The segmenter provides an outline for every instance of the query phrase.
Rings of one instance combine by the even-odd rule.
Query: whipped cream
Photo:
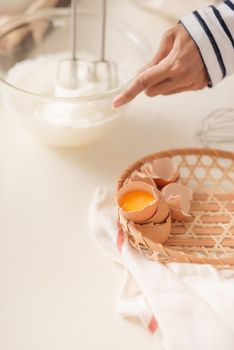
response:
[[[5,104],[8,110],[14,114],[24,124],[27,129],[31,130],[41,138],[50,144],[66,146],[76,146],[91,143],[98,139],[112,128],[116,121],[120,111],[112,109],[112,96],[95,99],[95,95],[100,94],[105,88],[102,83],[82,84],[82,88],[74,90],[65,89],[57,84],[57,71],[60,60],[64,58],[66,54],[49,54],[39,56],[38,58],[25,60],[14,65],[9,71],[5,80],[10,84],[29,93],[28,95],[5,89],[3,94]],[[79,99],[81,96],[94,95],[93,99]],[[51,98],[44,98],[43,96],[53,97]]]

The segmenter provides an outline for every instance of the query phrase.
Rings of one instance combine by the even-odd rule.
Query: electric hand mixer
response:
[[[97,61],[80,60],[77,56],[77,0],[71,0],[71,41],[72,43],[71,58],[62,60],[59,63],[57,77],[57,82],[61,88],[72,91],[77,90],[86,86],[89,84],[102,84],[104,91],[110,90],[118,86],[118,76],[116,63],[112,61],[106,60],[106,26],[107,2],[106,0],[102,0],[102,27],[101,50],[101,59]]]

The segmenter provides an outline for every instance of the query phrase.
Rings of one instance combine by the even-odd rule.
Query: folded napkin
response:
[[[152,261],[142,255],[128,243],[117,223],[117,214],[114,204],[114,196],[113,191],[107,188],[98,188],[95,193],[90,208],[89,216],[91,233],[98,246],[107,257],[123,266],[124,274],[124,282],[117,301],[117,312],[124,317],[136,317],[153,333],[158,327],[161,331],[165,349],[170,350],[234,350],[234,270],[217,270],[210,266],[206,265],[171,263],[166,265]]]

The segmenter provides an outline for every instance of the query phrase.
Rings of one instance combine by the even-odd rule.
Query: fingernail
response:
[[[113,106],[114,108],[118,108],[122,106],[124,104],[121,98],[116,98],[113,102]]]

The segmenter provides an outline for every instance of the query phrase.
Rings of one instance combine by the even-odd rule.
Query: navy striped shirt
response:
[[[225,0],[223,3],[217,6],[212,6],[195,11],[191,14],[181,19],[182,23],[189,33],[195,42],[200,52],[207,69],[208,74],[210,78],[210,86],[215,85],[226,76],[234,73],[234,0]]]

